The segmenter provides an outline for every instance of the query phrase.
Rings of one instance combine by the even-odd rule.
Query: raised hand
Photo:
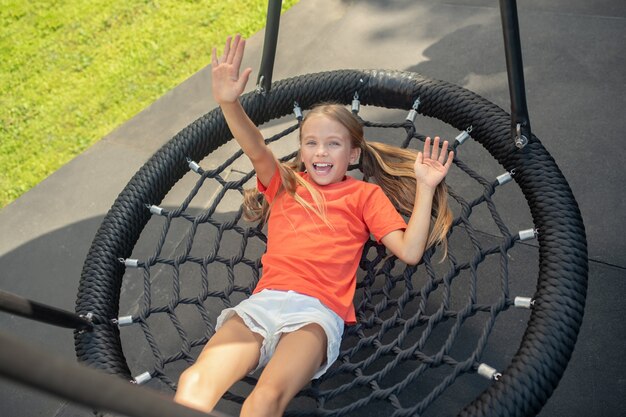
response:
[[[454,158],[454,151],[448,151],[448,141],[444,141],[440,151],[439,146],[440,138],[436,136],[431,149],[431,138],[429,137],[425,140],[423,152],[418,153],[414,167],[415,174],[418,185],[422,184],[433,189],[442,181],[447,174]]]
[[[212,49],[212,89],[214,98],[219,105],[236,101],[243,92],[253,69],[247,68],[240,73],[240,68],[244,53],[245,47],[245,41],[240,35],[236,35],[234,39],[230,36],[227,38],[222,56],[218,58],[216,48]]]

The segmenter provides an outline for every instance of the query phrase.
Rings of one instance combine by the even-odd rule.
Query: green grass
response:
[[[234,33],[250,36],[264,27],[267,0],[81,0],[49,1],[0,0],[0,208],[7,205],[98,140],[148,106],[166,92],[209,63],[211,46],[223,44],[226,35]],[[299,1],[284,0],[283,11]]]

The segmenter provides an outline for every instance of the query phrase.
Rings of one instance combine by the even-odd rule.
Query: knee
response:
[[[210,378],[210,375],[205,370],[198,366],[193,365],[182,372],[179,378],[175,399],[181,402],[200,404],[213,401],[213,397],[219,398],[222,395],[216,389]]]
[[[206,388],[203,383],[204,375],[197,367],[192,366],[183,372],[180,376],[178,382],[177,390],[173,399],[180,404],[206,412],[211,411],[212,406],[208,401],[207,403]]]
[[[184,371],[181,374],[178,381],[178,390],[184,389],[195,386],[200,385],[203,379],[203,372],[197,367],[192,365]]]
[[[263,416],[272,416],[281,415],[285,408],[289,400],[285,395],[285,391],[271,384],[266,384],[262,385],[257,385],[245,401],[245,409],[254,410],[256,415]]]

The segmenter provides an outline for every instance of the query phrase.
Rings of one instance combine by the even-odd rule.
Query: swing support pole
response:
[[[511,105],[511,125],[512,135],[518,148],[523,148],[532,136],[526,98],[519,25],[516,0],[499,0],[505,52],[509,90]]]
[[[505,52],[511,108],[511,131],[516,146],[521,149],[527,144],[532,135],[529,115],[527,106],[524,77],[519,25],[516,0],[499,0]],[[265,37],[262,57],[257,84],[257,92],[263,94],[270,91],[278,37],[282,0],[269,0],[268,4]]]
[[[273,70],[276,52],[279,28],[282,0],[269,0],[268,4],[266,25],[263,50],[260,68],[257,83],[257,92],[263,94],[269,92],[271,87]]]
[[[5,377],[32,388],[99,410],[106,411],[131,417],[165,417],[169,416],[186,417],[231,417],[216,410],[207,414],[175,403],[162,394],[145,387],[134,385],[123,379],[83,365],[30,345],[0,332],[0,377]]]
[[[61,327],[79,330],[86,330],[90,331],[93,327],[91,322],[85,318],[70,312],[30,300],[0,289],[0,310],[30,319]]]

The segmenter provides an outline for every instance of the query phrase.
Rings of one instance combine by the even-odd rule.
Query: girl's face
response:
[[[336,120],[324,115],[318,114],[309,117],[301,128],[301,143],[300,156],[311,179],[318,185],[327,185],[343,181],[349,165],[357,163],[360,153],[360,149],[352,147],[350,135],[348,129]]]

